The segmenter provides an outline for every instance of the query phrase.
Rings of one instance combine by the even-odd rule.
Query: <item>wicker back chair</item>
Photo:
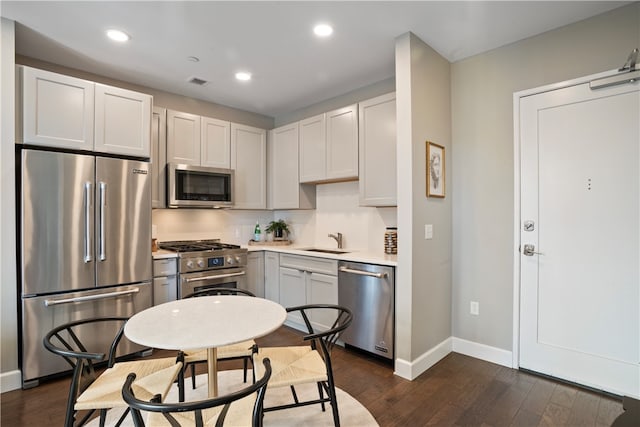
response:
[[[273,372],[269,384],[269,388],[290,386],[294,403],[265,408],[265,412],[316,404],[320,404],[323,412],[325,408],[325,403],[330,403],[335,426],[340,426],[338,407],[336,396],[331,359],[331,351],[342,332],[352,323],[353,315],[349,309],[338,305],[314,304],[287,308],[287,312],[300,312],[309,333],[303,337],[303,341],[307,341],[311,345],[280,347],[260,347],[254,358],[254,367],[257,376],[261,374],[260,361],[267,358],[271,360]],[[317,383],[319,398],[301,402],[296,394],[295,385]],[[329,329],[321,331],[316,330],[313,326],[312,320],[316,313],[326,319],[327,313],[334,311],[333,323]]]
[[[138,399],[134,394],[134,390],[136,375],[132,373],[128,377],[122,389],[123,398],[131,409],[135,427],[142,427],[146,425],[141,411],[150,411],[147,425],[160,426],[166,425],[172,427],[185,425],[206,426],[246,426],[261,427],[263,416],[263,401],[267,383],[271,374],[271,368],[269,360],[263,360],[264,374],[261,379],[238,391],[221,396],[193,402],[167,403],[160,403],[160,396],[155,396],[149,401]]]
[[[182,369],[181,357],[171,358],[136,360],[116,363],[115,358],[118,345],[122,338],[127,317],[107,317],[81,320],[63,324],[51,330],[43,340],[44,347],[53,353],[63,357],[73,370],[73,374],[69,389],[65,420],[65,427],[79,426],[85,424],[96,410],[100,411],[100,427],[104,426],[107,409],[119,407],[126,408],[126,404],[122,398],[120,390],[128,374],[134,371],[140,379],[137,391],[140,395],[164,397]],[[95,350],[91,343],[96,334],[117,330],[109,349]],[[128,413],[127,409],[116,425],[120,425]],[[76,420],[79,411],[87,411],[81,419]],[[107,366],[103,373],[99,373],[103,365]]]

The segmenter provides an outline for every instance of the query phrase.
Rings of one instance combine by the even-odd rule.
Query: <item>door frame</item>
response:
[[[512,352],[512,369],[519,369],[520,337],[519,333],[520,327],[520,278],[521,274],[520,257],[520,235],[521,213],[520,209],[521,203],[521,186],[520,145],[520,99],[530,96],[583,84],[594,80],[623,74],[616,69],[611,70],[577,78],[524,90],[516,92],[513,95],[514,149],[514,190],[513,253],[513,329]]]

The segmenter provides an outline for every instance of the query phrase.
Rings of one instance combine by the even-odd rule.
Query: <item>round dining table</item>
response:
[[[277,329],[283,324],[286,318],[286,310],[279,304],[262,298],[236,295],[218,295],[183,299],[167,302],[144,310],[131,317],[125,325],[124,333],[127,338],[136,343],[154,348],[173,350],[190,350],[207,348],[208,382],[208,393],[210,397],[217,397],[217,355],[216,348],[264,336]]]

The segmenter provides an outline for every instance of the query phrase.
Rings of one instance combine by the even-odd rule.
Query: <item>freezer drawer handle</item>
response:
[[[214,279],[225,278],[245,275],[245,272],[241,272],[237,273],[233,273],[207,276],[194,278],[186,278],[185,281],[187,283],[200,281]]]
[[[91,238],[91,210],[92,184],[89,182],[85,182],[84,186],[85,196],[84,200],[85,204],[85,219],[84,217],[85,224],[84,255],[84,262],[88,263],[93,261],[92,252],[92,248],[93,244]]]
[[[376,273],[365,271],[360,270],[350,269],[346,267],[341,267],[340,266],[339,271],[343,272],[348,273],[373,277],[380,279],[385,278],[387,277],[387,273]]]
[[[129,290],[113,292],[104,294],[93,295],[73,298],[56,300],[45,300],[44,304],[48,307],[61,304],[66,304],[70,303],[83,302],[111,298],[124,295],[134,294],[140,292],[139,288]]]

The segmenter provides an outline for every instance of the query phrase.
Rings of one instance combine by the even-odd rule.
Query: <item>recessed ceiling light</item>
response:
[[[246,81],[251,80],[252,76],[251,73],[247,72],[238,72],[234,75],[237,80]]]
[[[317,36],[321,37],[325,37],[329,36],[333,33],[333,29],[330,25],[326,24],[319,24],[314,27],[314,32]]]
[[[125,42],[129,40],[130,40],[130,36],[124,32],[120,30],[112,29],[108,29],[106,35],[111,39],[115,41],[121,42]]]

